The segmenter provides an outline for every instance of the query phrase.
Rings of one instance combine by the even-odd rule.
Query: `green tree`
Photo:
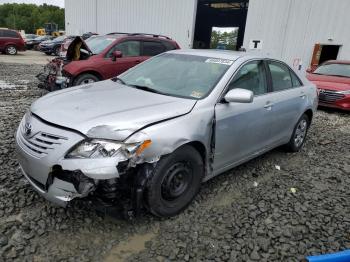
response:
[[[58,24],[59,30],[64,30],[65,22],[64,9],[59,7],[45,4],[40,6],[32,4],[15,4],[4,4],[0,5],[0,27],[9,28],[19,30],[25,30],[26,33],[35,33],[37,28],[43,28],[46,23],[53,23]]]

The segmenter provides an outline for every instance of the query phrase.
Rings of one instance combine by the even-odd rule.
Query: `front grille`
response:
[[[25,131],[25,121],[22,121],[21,126],[20,124],[19,136],[18,138],[23,146],[23,150],[32,155],[35,157],[40,158],[44,157],[49,154],[50,151],[55,149],[57,146],[62,144],[68,138],[60,136],[39,131],[33,135],[27,135]]]
[[[346,96],[343,94],[341,94],[331,90],[321,90],[319,96],[319,101],[323,103],[332,103],[344,98]]]

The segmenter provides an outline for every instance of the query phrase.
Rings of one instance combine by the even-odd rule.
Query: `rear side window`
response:
[[[175,46],[176,45],[170,42],[164,41],[163,44],[165,47],[167,52],[168,51],[177,49],[177,47]]]
[[[281,91],[292,88],[294,86],[293,85],[289,68],[281,63],[269,61],[268,64],[271,74],[273,89],[273,91]]]
[[[165,46],[161,43],[160,42],[144,41],[143,44],[143,56],[153,56],[157,55],[166,51],[166,50]]]
[[[3,30],[3,37],[15,38],[19,38],[19,35],[14,31],[9,30],[5,30],[4,32]]]
[[[293,71],[290,71],[291,76],[293,85],[293,87],[299,87],[303,85],[302,83]]]

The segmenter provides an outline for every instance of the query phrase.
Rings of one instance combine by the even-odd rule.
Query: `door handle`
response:
[[[300,96],[299,97],[303,99],[305,99],[306,96],[304,92],[301,92]]]

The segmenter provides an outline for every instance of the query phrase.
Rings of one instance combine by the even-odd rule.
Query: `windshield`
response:
[[[348,64],[324,64],[326,65],[322,65],[315,70],[314,73],[314,74],[325,75],[333,76],[350,77],[350,65]]]
[[[156,57],[152,58],[146,62],[126,72],[119,77],[120,81],[127,85],[142,88],[147,91],[159,93],[167,95],[196,99],[200,99],[208,95],[234,61],[207,57],[188,55],[166,53]]]
[[[53,38],[53,42],[65,41],[63,40],[67,37],[65,36],[60,36],[58,37],[54,39]]]
[[[92,37],[88,39],[85,41],[87,45],[92,52],[94,54],[98,54],[100,53],[107,47],[116,40],[114,38],[106,36],[101,36],[103,37]]]

